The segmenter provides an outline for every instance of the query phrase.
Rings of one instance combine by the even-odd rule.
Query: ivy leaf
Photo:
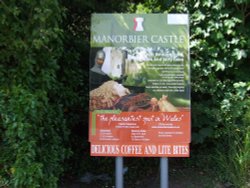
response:
[[[216,71],[220,71],[218,70],[224,71],[225,69],[225,64],[223,62],[215,60],[214,59],[211,63],[211,66],[214,67],[215,67]]]
[[[240,49],[234,49],[233,56],[235,56],[237,60],[241,60],[242,58],[246,58],[247,56],[246,52],[244,51],[246,50]]]

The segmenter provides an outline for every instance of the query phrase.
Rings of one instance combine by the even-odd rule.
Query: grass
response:
[[[231,134],[228,139],[228,142],[227,147],[219,151],[217,151],[217,153],[214,158],[219,168],[219,172],[218,174],[221,180],[223,180],[227,182],[230,182],[234,187],[239,188],[245,188],[250,187],[250,181],[249,183],[250,175],[250,127],[243,132],[238,132],[238,130],[231,130],[230,133]]]

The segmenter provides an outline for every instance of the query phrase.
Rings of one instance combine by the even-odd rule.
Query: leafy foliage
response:
[[[59,69],[58,59],[61,55],[62,51],[62,40],[63,32],[59,26],[62,18],[60,6],[56,0],[43,1],[43,3],[36,1],[1,1],[0,12],[1,10],[0,37],[1,44],[0,85],[0,148],[1,152],[0,159],[0,184],[4,182],[12,187],[56,187],[59,175],[63,171],[61,163],[68,155],[65,145],[68,135],[68,130],[65,123],[63,105],[60,100],[56,100],[56,93],[61,89],[57,76]]]
[[[190,14],[190,24],[191,40],[190,44],[191,50],[192,86],[192,95],[193,103],[192,107],[193,113],[193,139],[194,143],[204,143],[207,138],[217,143],[217,139],[225,135],[227,131],[224,131],[225,126],[241,126],[240,120],[246,106],[242,102],[247,96],[249,89],[249,83],[245,81],[249,80],[249,76],[241,78],[237,75],[235,70],[239,70],[237,74],[241,74],[240,66],[246,65],[246,59],[249,53],[249,42],[248,37],[249,29],[245,27],[246,23],[245,15],[238,15],[238,11],[232,8],[234,2],[216,1],[203,0],[190,2],[188,6],[176,5],[177,9],[185,11],[187,7]]]

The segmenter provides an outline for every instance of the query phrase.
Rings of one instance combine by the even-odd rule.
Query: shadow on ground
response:
[[[175,168],[169,168],[169,188],[229,188],[230,185],[219,184],[214,176],[211,172],[207,172],[203,170],[192,167],[184,168],[177,167]],[[160,179],[159,168],[152,174],[146,177],[133,181],[124,181],[124,188],[155,188],[160,187]],[[107,181],[103,181],[99,180],[86,183],[80,182],[76,180],[65,182],[59,188],[115,188],[114,176],[112,180],[107,178]],[[123,178],[126,179],[126,177]],[[129,174],[129,169],[128,172]]]

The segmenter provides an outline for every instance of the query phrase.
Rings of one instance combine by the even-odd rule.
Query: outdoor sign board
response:
[[[142,157],[188,157],[190,153],[189,143],[191,138],[190,89],[189,37],[189,23],[187,14],[93,14],[91,20],[91,35],[90,43],[91,47],[89,72],[90,78],[89,109],[89,140],[91,144],[91,156],[119,156]]]

